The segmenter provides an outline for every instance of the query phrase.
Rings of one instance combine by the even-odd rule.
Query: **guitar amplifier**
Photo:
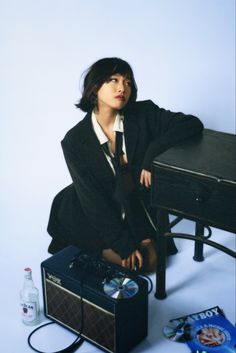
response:
[[[108,352],[121,353],[127,352],[140,342],[147,336],[148,326],[148,281],[134,272],[117,265],[96,258],[83,253],[76,246],[69,246],[47,259],[41,263],[44,306],[44,310],[45,316],[60,324],[64,327],[82,336],[88,341]]]

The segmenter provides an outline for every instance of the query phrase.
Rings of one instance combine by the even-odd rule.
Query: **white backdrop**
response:
[[[1,53],[0,57],[1,133],[0,147],[1,165],[0,183],[1,193],[0,207],[1,221],[1,252],[0,259],[3,269],[3,284],[9,275],[8,265],[15,277],[15,287],[20,289],[24,265],[34,265],[33,271],[39,284],[40,278],[38,265],[47,255],[47,248],[50,240],[46,230],[51,203],[54,196],[61,188],[70,183],[70,177],[61,151],[60,142],[67,130],[85,115],[73,107],[80,96],[80,77],[84,70],[97,59],[108,56],[118,56],[128,61],[133,68],[138,86],[138,99],[151,99],[161,106],[174,111],[181,111],[199,116],[207,128],[228,132],[235,133],[235,0],[121,0],[117,1],[105,0],[0,0],[0,41]],[[18,305],[18,293],[14,293],[9,299]],[[8,315],[14,313],[17,306],[9,304]],[[7,297],[2,291],[1,296]]]

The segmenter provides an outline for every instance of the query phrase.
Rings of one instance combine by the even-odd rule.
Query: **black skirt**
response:
[[[83,210],[77,195],[73,183],[60,191],[55,197],[52,203],[47,230],[52,239],[48,249],[49,253],[54,254],[69,245],[74,245],[78,247],[84,252],[99,256],[106,247],[102,239],[102,235],[89,221]],[[150,206],[150,191],[144,187],[142,190],[135,191],[129,194],[125,210],[125,217],[123,220],[123,227],[129,230],[130,236],[132,236],[137,244],[147,238],[155,239],[155,231],[146,214],[147,210],[155,226],[155,212]],[[168,238],[167,245],[167,253],[172,254],[177,252],[173,239]]]

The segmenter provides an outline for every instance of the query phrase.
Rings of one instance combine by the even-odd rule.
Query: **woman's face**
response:
[[[131,93],[131,81],[125,76],[118,74],[114,74],[101,86],[97,93],[97,100],[98,110],[105,109],[109,108],[113,110],[121,110],[128,103]]]

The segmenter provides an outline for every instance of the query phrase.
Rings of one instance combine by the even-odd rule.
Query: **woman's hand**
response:
[[[144,169],[141,172],[140,179],[140,183],[146,187],[147,187],[147,188],[151,186],[151,172],[148,171]]]
[[[134,252],[130,254],[128,258],[122,260],[122,266],[129,269],[135,270],[137,266],[137,262],[138,264],[138,269],[141,269],[143,265],[143,258],[141,254],[138,250],[135,250]]]

